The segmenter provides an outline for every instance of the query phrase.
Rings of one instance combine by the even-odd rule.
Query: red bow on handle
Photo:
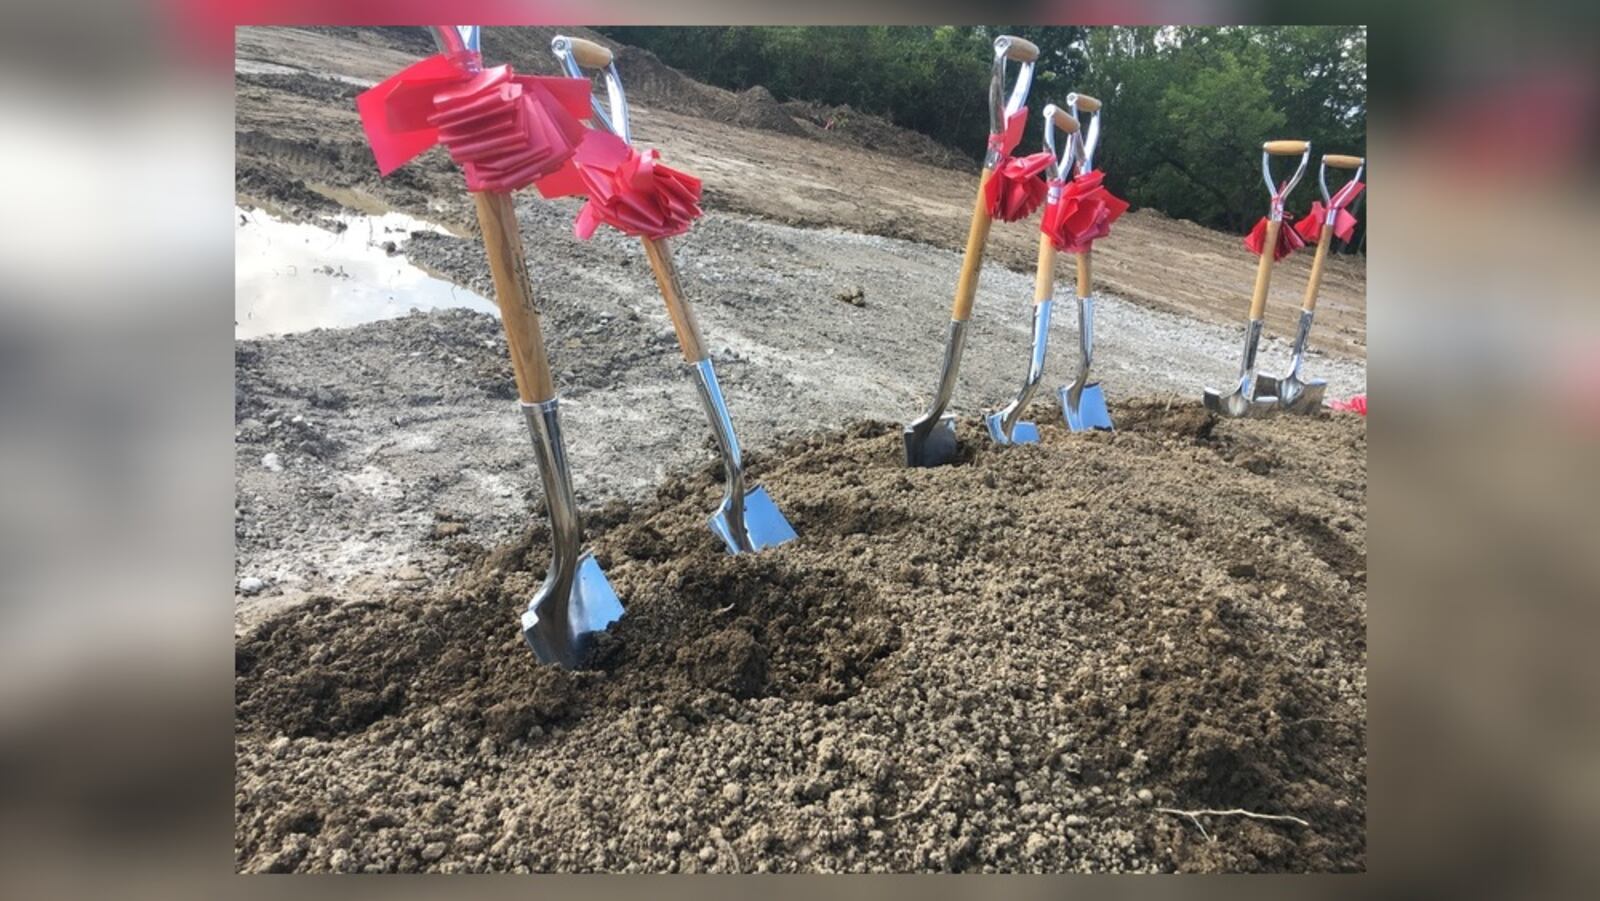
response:
[[[1273,251],[1273,261],[1279,261],[1305,246],[1306,243],[1294,227],[1279,227],[1276,245]],[[1244,239],[1244,246],[1258,256],[1263,252],[1269,219],[1263,216]]]
[[[1025,218],[1038,208],[1046,196],[1047,186],[1039,176],[1053,161],[1051,153],[1042,152],[1019,158],[1010,157],[1010,153],[1020,142],[1028,111],[1025,106],[1009,116],[1003,133],[990,135],[989,148],[1000,156],[985,186],[985,196],[988,213],[992,218],[1010,222]]]
[[[1357,181],[1352,181],[1347,183],[1330,198],[1330,205],[1336,212],[1333,226],[1335,236],[1345,243],[1350,241],[1358,220],[1345,209],[1364,188],[1364,183]],[[1327,208],[1319,201],[1314,201],[1309,213],[1295,224],[1294,229],[1307,243],[1317,241],[1326,218]]]
[[[381,173],[386,175],[437,144],[445,144],[452,158],[464,168],[469,191],[513,192],[560,168],[572,156],[586,132],[579,120],[588,114],[590,86],[581,79],[516,75],[506,64],[471,73],[456,60],[441,53],[418,62],[357,96],[357,107]]]
[[[1061,186],[1061,194],[1056,202],[1047,206],[1041,221],[1041,231],[1049,236],[1057,251],[1071,253],[1087,253],[1091,248],[1092,242],[1109,234],[1111,225],[1130,207],[1127,202],[1116,197],[1103,187],[1104,172],[1093,170],[1064,183],[1052,182],[1049,187]]]
[[[608,131],[593,128],[586,133],[571,161],[557,172],[537,182],[538,191],[547,198],[585,194],[588,199],[574,223],[577,237],[587,240],[601,224],[608,224],[627,235],[660,239],[683,234],[702,213],[699,203],[703,183],[697,178],[659,163],[659,152],[652,148],[642,153]]]

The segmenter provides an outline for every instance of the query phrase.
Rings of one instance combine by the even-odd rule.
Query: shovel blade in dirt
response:
[[[581,554],[572,571],[563,574],[562,567],[554,567],[522,617],[523,637],[540,662],[575,669],[582,666],[597,636],[624,615],[623,606],[595,558],[588,552]]]
[[[764,487],[755,487],[744,496],[742,515],[726,500],[710,521],[713,532],[723,541],[730,553],[745,551],[758,551],[796,540],[797,534],[767,493]],[[742,521],[744,534],[741,538],[739,525]]]
[[[955,420],[954,415],[940,415],[936,417],[925,416],[906,426],[904,434],[907,465],[911,467],[934,467],[944,465],[955,459],[958,445],[956,437]]]
[[[1103,430],[1113,430],[1114,427],[1108,409],[1102,385],[1097,382],[1083,387],[1074,404],[1072,396],[1072,386],[1063,387],[1060,391],[1061,402],[1067,424],[1072,431]]]

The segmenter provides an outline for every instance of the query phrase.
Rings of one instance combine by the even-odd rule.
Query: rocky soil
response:
[[[542,577],[547,538],[540,525],[509,545],[452,539],[462,574],[339,601],[325,598],[270,619],[237,645],[237,864],[242,870],[441,871],[979,871],[1362,870],[1365,857],[1365,421],[1352,416],[1221,423],[1188,403],[1127,406],[1119,433],[1075,435],[1049,424],[1041,446],[1003,449],[977,443],[957,466],[906,471],[896,424],[867,423],[760,455],[753,469],[803,537],[763,555],[726,556],[704,524],[719,486],[711,469],[666,482],[647,504],[608,506],[591,517],[590,543],[628,609],[586,673],[536,666],[517,634],[516,616]],[[1283,820],[1169,812],[1243,809]]]

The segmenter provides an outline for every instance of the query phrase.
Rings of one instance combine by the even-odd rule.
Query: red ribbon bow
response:
[[[1363,191],[1364,185],[1358,181],[1350,181],[1330,198],[1330,204],[1335,211],[1334,234],[1343,242],[1350,242],[1358,220],[1344,208]],[[1318,241],[1328,208],[1319,201],[1314,201],[1309,213],[1295,224],[1294,229],[1307,242]]]
[[[1052,182],[1050,187],[1061,186],[1060,199],[1046,207],[1041,223],[1041,231],[1049,237],[1058,251],[1083,254],[1091,249],[1092,242],[1109,234],[1111,225],[1130,207],[1127,202],[1116,197],[1103,187],[1104,172],[1095,170],[1079,176],[1066,183]]]
[[[421,60],[358,96],[357,107],[381,173],[386,175],[440,142],[464,169],[469,191],[512,192],[557,170],[572,157],[585,131],[579,120],[588,115],[591,87],[584,79],[516,75],[506,64],[471,74],[455,60],[442,54]]]
[[[1273,261],[1279,261],[1305,246],[1306,243],[1294,227],[1279,227],[1276,245],[1273,251]],[[1258,256],[1263,252],[1268,221],[1268,217],[1262,217],[1244,240],[1244,246]]]
[[[993,218],[1008,222],[1026,218],[1044,201],[1048,185],[1038,176],[1054,161],[1050,153],[1042,152],[1019,158],[1011,157],[1010,153],[1020,141],[1028,111],[1025,106],[1009,117],[1003,132],[990,135],[989,147],[1000,156],[985,186],[985,196],[988,213]]]
[[[538,189],[546,198],[585,194],[588,199],[574,223],[578,238],[588,239],[603,222],[628,235],[660,239],[684,233],[702,212],[699,203],[702,187],[700,179],[659,163],[659,152],[651,149],[642,153],[608,131],[593,129],[587,132],[571,161],[558,172],[537,182]]]

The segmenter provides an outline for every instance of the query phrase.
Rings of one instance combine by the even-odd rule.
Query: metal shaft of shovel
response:
[[[623,615],[623,607],[595,558],[582,550],[582,531],[560,427],[559,404],[534,301],[513,200],[507,192],[474,192],[473,196],[522,409],[530,431],[551,521],[552,559],[544,582],[531,600],[521,618],[522,636],[541,662],[575,669],[583,664],[595,637]],[[434,26],[430,29],[438,48],[471,73],[482,69],[478,26]]]
[[[758,551],[794,540],[796,533],[763,487],[746,488],[741,451],[717,377],[698,324],[685,296],[674,260],[665,240],[645,237],[641,240],[684,356],[696,380],[696,385],[723,463],[725,478],[724,499],[710,519],[710,527],[731,553]],[[552,51],[569,76],[582,78],[598,70],[606,88],[606,102],[593,98],[594,122],[628,143],[632,143],[627,98],[610,49],[582,38],[558,35],[551,42]]]
[[[1099,383],[1089,381],[1089,373],[1093,358],[1095,305],[1092,293],[1092,271],[1091,250],[1086,249],[1076,256],[1076,301],[1078,324],[1078,365],[1073,381],[1059,390],[1058,394],[1065,421],[1072,431],[1111,430],[1113,426],[1102,387]],[[1074,92],[1068,95],[1068,108],[1075,120],[1089,113],[1088,124],[1079,129],[1073,140],[1077,153],[1077,161],[1074,167],[1077,177],[1091,174],[1101,130],[1103,110],[1101,101],[1091,96]]]
[[[1042,379],[1046,357],[1055,283],[1056,248],[1051,237],[1041,230],[1037,258],[1029,365],[1023,384],[1015,397],[1002,408],[986,415],[985,421],[990,438],[1001,445],[1038,443],[1039,438],[1038,424],[1020,420]],[[1052,156],[1047,206],[1057,205],[1061,199],[1063,178],[1070,170],[1076,147],[1078,120],[1066,111],[1051,104],[1044,109],[1044,147]],[[1066,150],[1058,154],[1056,144],[1057,128],[1068,136]]]
[[[1346,185],[1359,181],[1364,171],[1364,158],[1354,156],[1323,154],[1319,171],[1319,186],[1324,202],[1325,212],[1303,301],[1288,370],[1282,376],[1258,375],[1255,388],[1257,397],[1276,397],[1280,408],[1290,412],[1308,414],[1321,408],[1328,384],[1323,380],[1304,380],[1301,374],[1321,283],[1337,217],[1345,204],[1339,201],[1346,195],[1330,196],[1327,184],[1327,171],[1329,167],[1355,170]]]
[[[595,558],[581,549],[582,527],[573,492],[559,418],[559,404],[533,300],[511,195],[500,193],[478,193],[474,196],[522,407],[534,446],[551,523],[552,559],[546,578],[522,616],[522,635],[540,661],[572,668],[581,666],[594,637],[623,615],[623,607]]]
[[[968,321],[976,294],[986,241],[992,224],[985,198],[985,189],[1003,155],[992,144],[984,159],[952,310],[936,393],[927,411],[904,428],[906,462],[909,467],[933,467],[951,462],[957,451],[954,417],[944,413],[953,395],[968,329]],[[989,97],[991,139],[1004,131],[1006,120],[1026,103],[1039,50],[1033,43],[1014,36],[1002,35],[996,39]],[[1019,62],[1018,73],[1009,98],[1004,93],[1006,61]]]
[[[1206,388],[1203,397],[1205,407],[1220,415],[1238,417],[1266,414],[1278,407],[1276,396],[1257,397],[1254,388],[1257,352],[1263,328],[1263,320],[1278,237],[1283,224],[1284,202],[1305,172],[1312,147],[1309,142],[1297,140],[1275,140],[1263,144],[1262,174],[1271,198],[1269,216],[1253,289],[1237,382],[1230,392]],[[1298,167],[1288,180],[1275,187],[1270,168],[1271,156],[1297,154],[1301,157]]]

